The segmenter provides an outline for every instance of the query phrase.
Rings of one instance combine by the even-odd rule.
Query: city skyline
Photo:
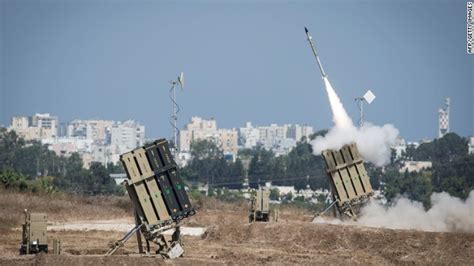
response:
[[[7,1],[0,2],[1,26],[0,71],[0,124],[9,125],[10,116],[49,113],[59,116],[61,121],[97,118],[115,120],[133,119],[146,125],[149,137],[169,137],[173,134],[169,122],[172,107],[168,97],[169,84],[182,70],[186,74],[186,88],[176,91],[181,110],[178,123],[180,129],[193,116],[214,117],[222,128],[236,127],[250,121],[256,125],[293,123],[311,125],[317,130],[332,127],[329,104],[315,63],[305,39],[304,26],[310,29],[328,75],[354,122],[359,118],[355,99],[370,89],[378,96],[374,103],[365,106],[367,121],[380,125],[391,122],[399,129],[402,137],[414,141],[438,136],[438,109],[443,106],[445,97],[451,97],[450,130],[464,136],[473,135],[473,59],[465,52],[465,2],[371,3],[318,2],[240,3],[219,4],[215,2],[117,2]]]
[[[60,115],[55,114],[45,113],[41,113],[35,112],[37,113],[17,115],[11,117],[8,124],[0,124],[0,127],[11,128],[16,122],[13,120],[20,118],[28,118],[37,115],[53,115],[58,121],[58,136],[54,137],[63,137],[68,135],[68,126],[75,123],[76,121],[83,122],[92,121],[111,122],[120,124],[132,121],[142,125],[148,128],[148,126],[140,121],[132,118],[120,119],[117,120],[100,117],[88,118],[77,117],[67,121],[62,120]],[[219,121],[218,121],[213,117],[202,117],[197,115],[193,115],[183,122],[183,125],[179,127],[179,131],[186,130],[188,126],[192,123],[195,118],[210,121],[215,121],[217,124],[219,129],[228,130],[235,130],[239,131],[243,128],[250,126],[255,128],[277,126],[306,126],[311,127],[314,131],[311,133],[315,133],[321,130],[328,130],[328,128],[317,128],[307,123],[295,123],[290,121],[288,122],[278,123],[270,122],[258,124],[249,120],[242,124],[225,127],[221,126]],[[409,143],[416,143],[434,139],[436,138],[440,138],[440,136],[435,136],[431,138],[412,139],[408,139],[401,134],[398,137]],[[172,136],[172,128],[170,125],[169,132],[170,130],[169,136],[160,136],[150,135],[147,130],[145,134],[145,139],[150,140],[160,138],[166,138],[171,140]],[[446,133],[453,132],[463,137],[470,138],[474,137],[474,135],[462,135],[458,132],[450,131]],[[180,139],[180,133],[177,138]],[[64,134],[60,134],[62,130]]]

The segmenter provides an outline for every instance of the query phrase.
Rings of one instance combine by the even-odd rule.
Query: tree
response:
[[[257,188],[259,184],[262,185],[266,182],[272,180],[272,174],[273,166],[275,155],[272,151],[267,150],[259,146],[254,150],[253,156],[250,162],[248,174],[249,178],[249,186],[253,188]]]
[[[192,158],[187,166],[180,170],[180,175],[186,180],[194,182],[203,182],[208,183],[211,188],[214,187],[241,188],[244,181],[244,167],[242,162],[239,158],[234,162],[228,161],[225,159],[223,151],[220,149],[214,141],[205,139],[196,141],[191,144],[191,150],[190,150]]]
[[[106,167],[109,174],[118,173],[125,173],[125,171],[121,163],[113,164],[115,163],[109,162]]]
[[[328,188],[327,176],[325,172],[323,161],[321,156],[315,156],[311,145],[306,142],[298,142],[296,147],[288,153],[287,161],[288,159],[286,175],[289,182],[287,182],[295,185],[296,189],[305,189],[308,184],[312,189],[322,188]]]
[[[402,174],[395,172],[386,173],[391,176],[386,185],[385,190],[385,195],[387,200],[391,201],[399,195],[406,195],[409,199],[417,201],[422,202],[426,209],[431,206],[430,197],[433,191],[433,187],[431,181],[431,172],[426,171],[421,173],[413,172],[409,173],[408,171]]]
[[[196,160],[209,159],[217,159],[223,156],[223,152],[222,151],[217,145],[214,141],[206,139],[202,140],[193,141],[191,144],[190,151],[192,158]]]
[[[119,193],[121,190],[110,177],[106,168],[98,163],[93,163],[90,170],[84,169],[82,160],[79,154],[75,153],[68,157],[58,156],[46,146],[37,141],[26,141],[21,138],[13,131],[9,131],[4,128],[0,128],[0,169],[3,169],[2,178],[5,184],[14,184],[21,188],[28,189],[34,192],[39,191],[54,192],[56,187],[66,192],[83,193]]]
[[[417,161],[447,162],[449,162],[457,158],[465,156],[468,152],[467,139],[461,137],[455,133],[449,133],[439,139],[436,139],[431,142],[421,144],[416,150],[413,154],[413,159]]]
[[[270,189],[270,196],[269,194],[270,200],[279,200],[280,198],[280,192],[278,188],[274,188]]]
[[[293,193],[291,192],[290,192],[289,193],[285,195],[284,200],[288,202],[288,201],[292,201],[293,197]]]
[[[245,174],[244,171],[244,167],[241,159],[237,158],[235,162],[230,165],[230,178],[226,181],[228,181],[228,185],[225,186],[229,188],[232,189],[241,189],[244,182],[244,178]]]
[[[14,167],[15,159],[15,155],[19,150],[19,149],[25,145],[24,139],[19,138],[15,131],[8,131],[6,128],[0,127],[0,168],[3,170],[10,169]]]
[[[471,190],[474,190],[474,154],[471,154],[456,158],[449,162],[434,162],[433,167],[434,172],[433,181],[434,191],[440,192],[445,191],[452,195],[463,199],[467,198]]]
[[[190,151],[192,158],[184,172],[188,174],[187,179],[193,181],[197,181],[206,182],[209,184],[213,184],[219,181],[219,177],[225,172],[225,161],[223,157],[223,153],[221,149],[217,146],[215,142],[206,139],[196,141],[191,144],[191,149]]]
[[[453,133],[449,133],[444,136],[431,142],[421,144],[416,148],[413,146],[408,146],[405,153],[402,155],[405,160],[411,160],[432,161],[432,168],[418,173],[407,173],[399,174],[397,170],[398,163],[396,160],[390,165],[386,167],[386,172],[381,179],[386,183],[384,187],[384,192],[388,200],[393,199],[399,194],[408,196],[410,199],[423,202],[425,207],[430,207],[430,196],[432,192],[448,192],[450,195],[465,199],[469,196],[470,191],[474,189],[474,155],[468,155],[467,139]]]

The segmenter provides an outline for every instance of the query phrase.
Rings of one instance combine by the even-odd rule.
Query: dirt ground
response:
[[[137,256],[136,240],[134,236],[117,254],[107,257],[102,255],[108,250],[108,244],[122,237],[124,232],[106,231],[48,231],[49,237],[61,239],[63,251],[62,255],[52,255],[42,254],[38,255],[18,256],[18,249],[21,236],[21,232],[16,228],[2,230],[0,237],[0,265],[135,265],[178,264],[182,265],[243,264],[364,264],[388,265],[393,264],[431,264],[474,265],[474,234],[425,232],[409,230],[397,230],[311,223],[310,217],[297,210],[281,210],[281,221],[270,223],[257,223],[249,224],[244,204],[226,204],[215,202],[202,206],[196,215],[187,220],[186,226],[207,227],[207,232],[200,237],[184,236],[185,257],[174,260],[165,260],[155,257]],[[118,219],[115,217],[100,217],[107,219]]]

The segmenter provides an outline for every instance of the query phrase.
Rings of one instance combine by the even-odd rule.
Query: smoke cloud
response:
[[[330,149],[339,149],[344,145],[355,141],[361,154],[364,159],[373,163],[377,166],[384,166],[390,162],[391,148],[396,142],[399,132],[393,125],[387,124],[381,127],[367,123],[360,129],[353,126],[347,128],[333,127],[324,137],[319,136],[314,140],[312,141],[313,149],[313,153],[316,155],[320,155],[323,150]]]
[[[445,192],[439,193],[433,193],[431,196],[432,207],[427,212],[423,207],[422,203],[414,201],[401,197],[396,200],[393,205],[389,207],[385,207],[376,202],[372,202],[366,206],[362,208],[358,221],[344,221],[320,217],[315,218],[314,223],[348,224],[371,227],[397,229],[409,229],[438,232],[465,232],[474,233],[474,191],[471,191],[468,198],[464,201]]]
[[[352,142],[356,142],[360,152],[364,159],[373,163],[377,166],[384,166],[390,162],[391,148],[396,142],[399,132],[393,125],[387,124],[381,127],[367,123],[361,128],[355,127],[351,119],[347,114],[340,99],[327,78],[325,76],[324,81],[333,116],[333,121],[335,125],[325,136],[319,136],[312,142],[313,150],[315,155],[320,155],[323,150],[330,149],[339,149],[344,145]]]

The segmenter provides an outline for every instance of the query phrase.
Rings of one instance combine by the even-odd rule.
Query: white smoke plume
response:
[[[368,205],[362,208],[358,221],[343,221],[336,219],[330,219],[322,217],[317,217],[313,222],[318,223],[347,224],[371,227],[397,229],[409,229],[438,232],[465,232],[474,233],[474,191],[471,191],[468,198],[464,201],[445,192],[439,193],[433,193],[431,196],[432,207],[427,212],[423,207],[422,203],[414,201],[401,197],[396,200],[393,205],[389,207],[385,207],[373,201]]]
[[[353,126],[346,128],[333,127],[324,137],[319,136],[314,140],[312,142],[314,155],[320,155],[323,150],[330,149],[339,149],[345,144],[356,142],[356,143],[361,154],[364,159],[373,163],[377,166],[384,166],[390,162],[391,148],[396,142],[399,132],[393,125],[387,124],[381,127],[367,123],[360,129]]]
[[[333,116],[333,121],[335,125],[325,136],[319,136],[312,141],[313,151],[315,155],[320,155],[323,150],[330,149],[339,149],[344,145],[352,142],[356,142],[360,152],[364,159],[373,163],[377,166],[383,166],[390,162],[391,148],[396,142],[399,132],[393,125],[387,124],[381,127],[367,123],[360,129],[354,126],[352,120],[348,115],[335,91],[327,78],[323,78],[328,96]]]

